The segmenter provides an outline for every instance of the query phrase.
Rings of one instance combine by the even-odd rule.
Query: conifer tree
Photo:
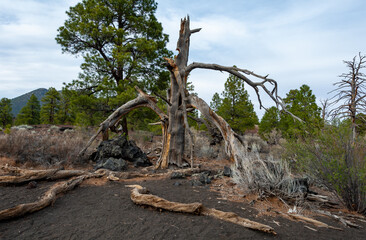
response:
[[[226,120],[233,129],[239,133],[244,133],[245,130],[254,128],[255,124],[258,124],[258,118],[254,110],[254,106],[249,99],[249,95],[245,89],[243,80],[231,74],[225,83],[225,90],[221,93],[222,99],[216,92],[213,98],[211,103],[211,107],[216,110],[217,114],[218,114]]]
[[[0,127],[1,125],[3,129],[4,128],[8,125],[13,123],[12,122],[13,117],[11,111],[12,111],[11,100],[7,98],[2,98],[0,101]]]
[[[17,116],[16,120],[16,124],[18,125],[23,124],[35,125],[40,123],[40,103],[37,97],[33,94],[32,94],[26,105],[22,108]]]
[[[41,123],[48,124],[55,124],[56,122],[56,116],[59,110],[60,106],[59,107],[60,95],[59,93],[55,88],[51,87],[42,99],[43,105],[42,105],[40,114],[41,118]]]

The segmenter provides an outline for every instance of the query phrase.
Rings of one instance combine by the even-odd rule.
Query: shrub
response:
[[[291,155],[295,161],[297,169],[306,173],[319,180],[331,190],[335,191],[341,198],[348,209],[361,213],[366,214],[366,143],[365,139],[360,137],[354,142],[352,140],[352,131],[349,125],[336,122],[333,125],[325,127],[321,133],[315,139],[307,139],[295,142],[290,142],[286,148],[290,157]]]
[[[259,153],[255,151],[250,152],[246,152],[244,157],[237,165],[232,167],[233,180],[245,190],[258,193],[260,197],[268,197],[275,196],[287,201],[292,202],[297,200],[302,202],[308,191],[308,183],[306,178],[294,178],[290,171],[287,162],[273,159],[270,155],[266,160],[261,159]]]
[[[79,152],[86,144],[90,136],[86,134],[87,133],[82,131],[64,132],[50,132],[46,129],[28,130],[25,128],[21,128],[17,129],[13,128],[9,134],[0,135],[0,154],[14,157],[17,163],[22,164],[27,163],[33,165],[47,165],[45,166],[54,165],[77,164],[84,163],[88,154],[84,154],[85,158],[82,159],[77,156]],[[94,147],[89,147],[90,152]]]

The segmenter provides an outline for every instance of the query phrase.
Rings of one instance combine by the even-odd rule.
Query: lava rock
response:
[[[202,182],[195,180],[191,180],[190,182],[191,186],[203,186],[204,184]]]
[[[133,163],[135,167],[144,167],[152,165],[147,156],[136,144],[134,141],[127,140],[126,136],[122,135],[115,138],[108,140],[102,142],[98,147],[96,152],[90,155],[91,160],[98,163],[97,165],[99,166],[102,161],[103,165],[109,158],[120,159],[128,161]]]
[[[37,187],[38,185],[36,181],[32,181],[28,183],[27,188],[28,189],[38,188]]]
[[[224,168],[223,175],[227,177],[231,177],[232,176],[232,172],[230,167],[224,166]]]
[[[102,161],[97,164],[95,168],[96,170],[102,168],[107,169],[113,171],[122,171],[127,169],[127,164],[125,160],[121,159],[117,159],[110,157],[104,162]]]
[[[172,185],[177,186],[181,186],[183,184],[179,182],[176,182]]]
[[[199,177],[199,181],[203,184],[210,184],[212,179],[211,175],[210,177],[211,171],[205,171],[201,173],[200,173]]]
[[[179,172],[173,172],[170,177],[170,179],[184,179],[185,177],[183,173]]]

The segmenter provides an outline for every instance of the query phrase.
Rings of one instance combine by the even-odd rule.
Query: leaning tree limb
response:
[[[95,172],[97,173],[83,175],[76,177],[70,179],[66,181],[56,183],[44,194],[40,200],[30,203],[21,204],[11,208],[0,211],[0,221],[7,220],[19,217],[29,213],[35,212],[40,210],[54,203],[57,198],[59,194],[67,192],[73,189],[80,184],[86,179],[94,177],[99,177],[104,176],[104,172]]]
[[[166,125],[168,117],[156,104],[157,100],[153,97],[145,93],[140,89],[136,85],[135,88],[138,92],[138,96],[134,99],[126,103],[114,111],[106,120],[101,123],[99,128],[95,135],[92,136],[84,148],[80,151],[79,156],[83,156],[87,149],[97,137],[101,132],[103,136],[103,140],[108,140],[108,130],[114,127],[122,117],[131,111],[137,108],[142,107],[147,107],[154,111],[160,118],[163,126],[167,127]]]
[[[174,212],[179,212],[209,216],[218,219],[240,225],[247,228],[264,232],[269,233],[276,235],[276,233],[272,227],[244,218],[243,218],[232,212],[224,212],[216,209],[204,207],[202,203],[191,203],[187,204],[176,202],[169,201],[160,197],[153,195],[148,193],[147,189],[139,185],[128,185],[125,187],[129,187],[133,188],[131,192],[131,199],[135,204],[142,205],[146,205]]]

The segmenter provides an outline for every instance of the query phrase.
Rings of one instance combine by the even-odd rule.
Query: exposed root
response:
[[[131,199],[135,204],[152,206],[156,208],[162,209],[175,212],[180,212],[210,216],[222,220],[240,225],[244,227],[276,235],[276,233],[272,227],[256,222],[243,218],[232,212],[224,212],[216,209],[208,208],[204,207],[201,203],[192,203],[188,204],[173,202],[167,200],[151,194],[148,194],[147,190],[139,185],[129,185],[125,186],[133,188],[131,192]]]
[[[84,175],[72,178],[66,181],[60,182],[55,184],[44,194],[40,200],[31,203],[21,204],[11,208],[0,211],[0,221],[7,220],[19,217],[29,213],[35,212],[40,210],[54,203],[60,193],[64,193],[69,191],[73,189],[77,186],[81,184],[84,180],[93,177],[100,177],[104,176],[104,173],[97,172],[99,173]]]
[[[19,184],[37,180],[43,180],[45,179],[50,180],[54,180],[67,178],[89,174],[88,172],[81,170],[62,170],[58,169],[38,170],[31,170],[14,167],[3,166],[1,169],[4,172],[8,173],[8,175],[0,176],[0,184]]]

